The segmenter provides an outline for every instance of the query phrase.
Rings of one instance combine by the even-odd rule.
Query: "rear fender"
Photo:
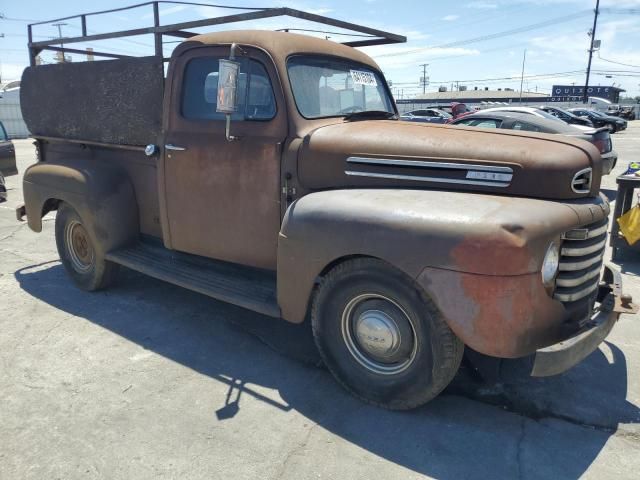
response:
[[[42,231],[42,218],[48,211],[56,209],[60,201],[70,204],[78,213],[86,225],[94,232],[98,247],[103,253],[131,242],[137,238],[139,231],[138,213],[134,190],[130,180],[124,170],[82,159],[75,159],[54,162],[40,162],[28,168],[24,175],[23,187],[26,212],[29,226],[34,232]]]

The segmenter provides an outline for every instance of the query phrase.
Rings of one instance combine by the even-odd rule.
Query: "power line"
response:
[[[495,33],[476,37],[458,41],[451,42],[433,46],[417,48],[412,50],[375,55],[375,58],[394,56],[404,55],[442,48],[451,48],[494,39],[525,32],[575,20],[575,19],[588,14],[591,14],[591,10],[577,11],[573,14],[555,18],[545,21]]]
[[[35,22],[38,20],[31,19],[27,19],[13,18],[7,17],[3,14],[0,14],[0,20],[14,21],[19,22],[27,23],[31,22]]]
[[[456,82],[465,83],[497,81],[516,80],[520,80],[521,76],[519,74],[518,76],[504,77],[500,77],[480,79],[468,79],[462,80],[458,79],[441,81],[435,80],[431,81],[431,83],[443,83],[441,84]],[[538,74],[526,75],[523,77],[527,79],[532,79],[545,77],[564,76],[569,76],[584,73],[584,70],[576,70],[572,71]]]
[[[603,58],[601,57],[599,51],[598,53],[598,59],[603,61],[606,62],[615,64],[625,66],[636,68],[640,68],[640,65],[636,65],[628,64]]]

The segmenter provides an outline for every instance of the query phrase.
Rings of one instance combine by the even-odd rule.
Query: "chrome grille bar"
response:
[[[590,254],[601,250],[605,246],[606,242],[606,236],[603,236],[603,238],[597,242],[590,245],[584,246],[563,246],[561,250],[561,255],[572,256],[581,256]],[[569,242],[574,242],[579,243],[580,241],[573,240]]]
[[[560,264],[559,271],[575,271],[582,270],[591,266],[597,263],[601,263],[604,255],[604,251],[603,251],[593,256],[583,260],[577,258],[576,261],[572,261],[569,259],[563,260]]]
[[[591,295],[597,290],[600,281],[599,277],[602,265],[607,236],[608,219],[604,219],[594,223],[566,232],[562,235],[563,241],[560,251],[561,255],[558,275],[556,279],[556,288],[554,294],[555,299],[566,303],[575,302]]]

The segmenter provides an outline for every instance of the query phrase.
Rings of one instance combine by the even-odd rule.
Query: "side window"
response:
[[[187,64],[183,78],[181,111],[185,118],[195,120],[224,120],[225,114],[216,112],[216,105],[218,81],[218,57],[201,57],[190,60]],[[240,69],[239,89],[237,93],[238,103],[237,110],[232,116],[234,120],[270,120],[276,115],[276,105],[272,87],[267,73],[263,65],[255,60],[242,59]]]
[[[486,119],[483,120],[479,119],[474,121],[474,123],[471,123],[472,126],[484,128],[498,128],[500,123],[498,120]]]
[[[515,121],[513,124],[512,129],[517,130],[528,131],[537,132],[541,132],[541,129],[535,125],[524,122],[519,121]]]
[[[6,132],[2,123],[0,123],[0,142],[3,142],[8,140]]]

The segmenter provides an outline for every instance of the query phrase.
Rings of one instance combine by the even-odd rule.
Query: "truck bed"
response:
[[[164,76],[162,62],[153,57],[123,59],[33,66],[26,69],[22,78],[20,98],[23,117],[32,135],[117,144],[142,145],[157,143],[161,133]]]

